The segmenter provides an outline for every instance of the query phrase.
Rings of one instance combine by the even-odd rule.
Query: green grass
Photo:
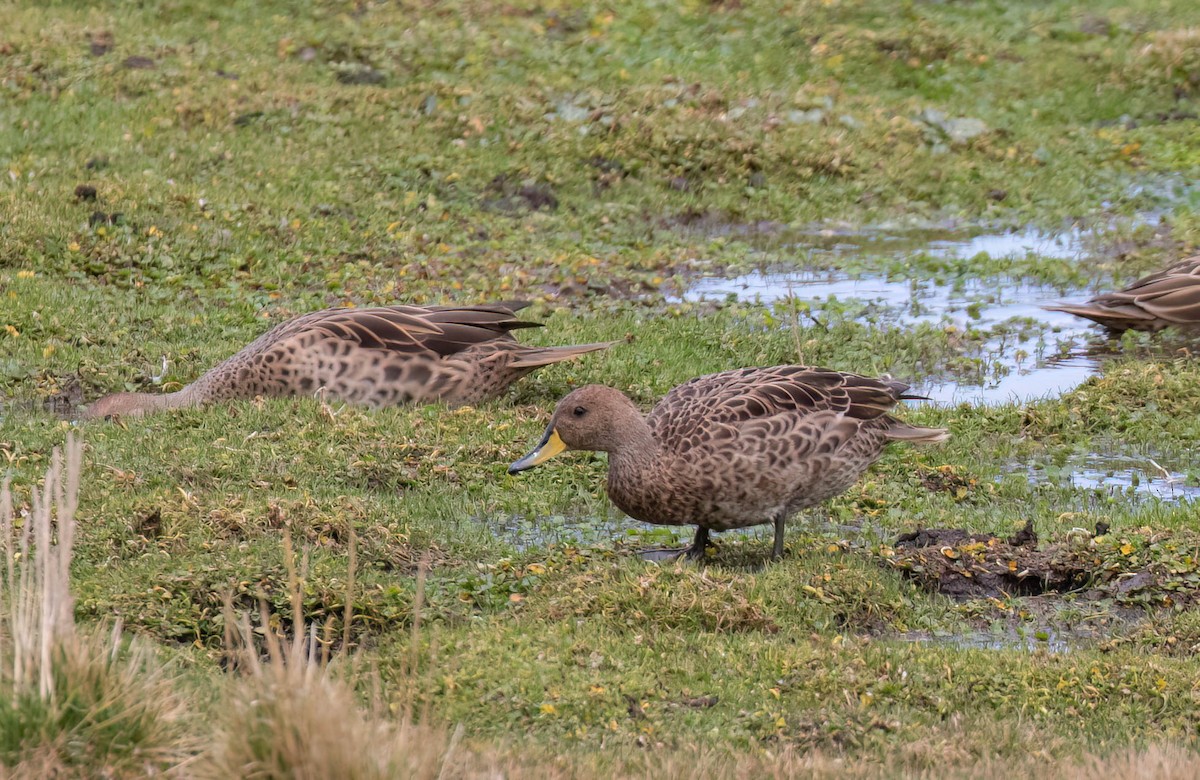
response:
[[[959,283],[1020,281],[1062,289],[1110,287],[1200,246],[1197,148],[1194,42],[1200,11],[1190,2],[794,2],[593,4],[162,2],[0,6],[0,449],[18,496],[28,495],[71,425],[43,407],[120,390],[176,390],[281,319],[327,305],[529,298],[544,329],[521,337],[542,344],[619,340],[610,351],[537,372],[502,400],[475,408],[324,409],[313,399],[258,401],[78,427],[87,445],[73,576],[77,616],[85,625],[119,619],[187,670],[178,687],[202,714],[219,709],[227,599],[256,616],[260,598],[282,628],[292,625],[283,529],[311,559],[302,587],[304,619],[341,637],[352,528],[358,538],[351,641],[380,674],[354,681],[364,694],[437,723],[463,724],[468,740],[550,756],[565,776],[618,771],[688,776],[677,762],[702,744],[714,766],[759,766],[774,756],[824,756],[856,771],[988,771],[1021,760],[1035,736],[1052,768],[1086,753],[1125,755],[1157,740],[1197,748],[1192,683],[1200,669],[1188,554],[1155,543],[1195,525],[1190,508],[1026,478],[1095,451],[1171,459],[1196,484],[1200,367],[1156,338],[1126,338],[1126,354],[1069,395],[1025,406],[907,408],[906,421],[950,427],[954,439],[938,448],[896,447],[849,493],[790,525],[788,558],[765,568],[766,535],[728,536],[706,567],[645,564],[630,552],[665,537],[618,514],[603,494],[604,457],[574,453],[520,478],[504,472],[533,443],[560,395],[588,381],[615,385],[645,406],[688,377],[737,366],[795,361],[910,379],[978,372],[988,329],[897,328],[851,301],[808,318],[802,305],[679,303],[663,296],[699,274],[806,265],[803,237],[822,227],[863,227],[925,239],[1021,227],[1086,229],[1086,259],[844,255],[829,261],[841,272]],[[937,525],[1009,535],[1030,519],[1044,540],[1104,521],[1150,565],[1178,568],[1177,606],[1063,597],[953,603],[902,577],[882,552],[898,532]],[[1079,626],[1113,634],[1061,654],[902,638]],[[931,111],[983,122],[984,133],[954,139]],[[534,532],[560,520],[603,530],[574,540]],[[930,490],[926,476],[945,465],[963,489]],[[207,738],[203,717],[187,722],[191,738]]]

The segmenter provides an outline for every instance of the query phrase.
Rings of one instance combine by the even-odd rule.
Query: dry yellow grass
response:
[[[179,725],[180,708],[170,681],[148,643],[124,641],[118,624],[109,633],[99,629],[76,631],[69,574],[76,528],[75,515],[81,470],[82,444],[68,435],[64,457],[56,447],[41,490],[32,487],[28,513],[18,512],[8,481],[0,489],[0,533],[3,537],[5,561],[0,608],[0,769],[18,777],[123,776],[163,770],[186,761],[190,742]]]
[[[243,674],[227,690],[227,701],[209,750],[201,758],[194,771],[199,778],[243,777],[312,780],[337,777],[370,780],[399,777],[419,779],[508,776],[497,763],[471,750],[461,749],[462,729],[449,730],[416,723],[406,714],[398,722],[360,705],[354,691],[317,652],[321,645],[315,625],[305,628],[301,580],[306,563],[297,571],[288,531],[284,539],[293,613],[293,632],[290,640],[268,630],[264,638],[266,658],[261,657],[249,619],[227,607],[228,653]],[[342,665],[353,665],[353,657],[340,657]],[[262,625],[271,624],[264,609]]]
[[[1017,777],[1033,780],[1091,780],[1111,777],[1132,780],[1181,780],[1200,776],[1200,754],[1174,745],[1152,745],[1142,749],[1123,750],[1108,756],[1086,755],[1079,758],[1051,760],[1042,755],[1035,735],[1030,735],[1030,757],[1016,762],[989,759],[965,762],[950,749],[944,756],[945,760],[923,769],[914,769],[900,756],[884,761],[849,759],[819,751],[771,750],[756,754],[721,753],[700,746],[684,747],[665,753],[644,752],[611,756],[585,766],[562,767],[545,764],[531,770],[529,763],[504,777],[620,778],[661,778],[665,780],[700,780],[708,778],[783,780],[790,778],[812,778],[816,780],[839,778],[910,778],[922,780],[988,780]]]
[[[42,490],[32,487],[29,520],[18,522],[9,481],[5,481],[0,491],[0,529],[5,549],[4,615],[0,615],[0,634],[5,640],[6,670],[14,687],[21,691],[35,686],[43,699],[53,697],[55,683],[51,661],[54,650],[70,641],[74,633],[73,604],[69,586],[69,571],[76,525],[74,515],[77,508],[82,444],[68,437],[65,478],[61,453],[55,448]],[[56,531],[56,543],[51,543]]]

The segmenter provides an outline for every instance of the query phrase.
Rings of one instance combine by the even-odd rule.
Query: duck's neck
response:
[[[203,392],[198,392],[195,382],[178,391],[164,394],[144,393],[130,393],[129,414],[146,414],[160,411],[190,407],[200,405],[205,400]]]
[[[622,432],[619,443],[609,450],[610,475],[613,470],[631,473],[643,471],[658,458],[659,445],[644,417],[635,410],[627,419],[622,421],[620,428]]]
[[[195,385],[193,384],[171,393],[159,394],[141,394],[147,410],[165,410],[189,407],[199,405],[203,400]]]
[[[623,428],[620,445],[608,451],[608,462],[607,493],[616,506],[632,517],[644,520],[652,520],[662,515],[662,481],[659,477],[664,468],[671,469],[663,460],[660,445],[653,435],[644,418],[638,415],[637,424],[627,423]]]

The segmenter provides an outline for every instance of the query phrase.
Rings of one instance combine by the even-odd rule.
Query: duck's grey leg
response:
[[[784,539],[786,515],[781,513],[775,517],[774,522],[775,533],[774,536],[773,559],[777,560],[782,558],[784,550]]]
[[[698,527],[692,546],[686,550],[685,556],[693,560],[702,560],[705,556],[705,552],[709,543],[709,529],[705,527]]]

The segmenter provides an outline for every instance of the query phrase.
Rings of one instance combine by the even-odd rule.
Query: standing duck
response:
[[[1143,277],[1121,290],[1098,295],[1086,303],[1045,306],[1048,310],[1065,312],[1092,320],[1115,332],[1129,330],[1158,331],[1171,326],[1188,327],[1200,326],[1200,255],[1196,255],[1158,272]]]
[[[560,401],[541,440],[533,451],[510,466],[509,474],[534,467],[565,450],[589,450],[609,453],[607,491],[614,504],[632,517],[653,524],[698,526],[693,545],[684,552],[694,559],[704,555],[710,532],[774,523],[774,558],[783,554],[785,520],[796,511],[813,506],[848,489],[892,441],[939,442],[949,438],[945,429],[912,427],[888,414],[902,400],[920,397],[904,394],[909,386],[896,381],[797,365],[732,370],[700,377],[673,388],[645,417],[622,392],[593,384],[575,390]]]
[[[149,412],[259,396],[291,396],[312,394],[323,388],[330,398],[376,408],[404,403],[444,401],[456,405],[479,403],[500,396],[513,382],[540,367],[608,347],[608,343],[550,347],[525,346],[518,343],[510,331],[540,325],[517,319],[515,313],[527,302],[506,302],[479,306],[419,306],[401,305],[362,309],[336,308],[313,312],[281,323],[177,392],[163,394],[119,393],[98,399],[83,412],[84,419],[140,415]]]

